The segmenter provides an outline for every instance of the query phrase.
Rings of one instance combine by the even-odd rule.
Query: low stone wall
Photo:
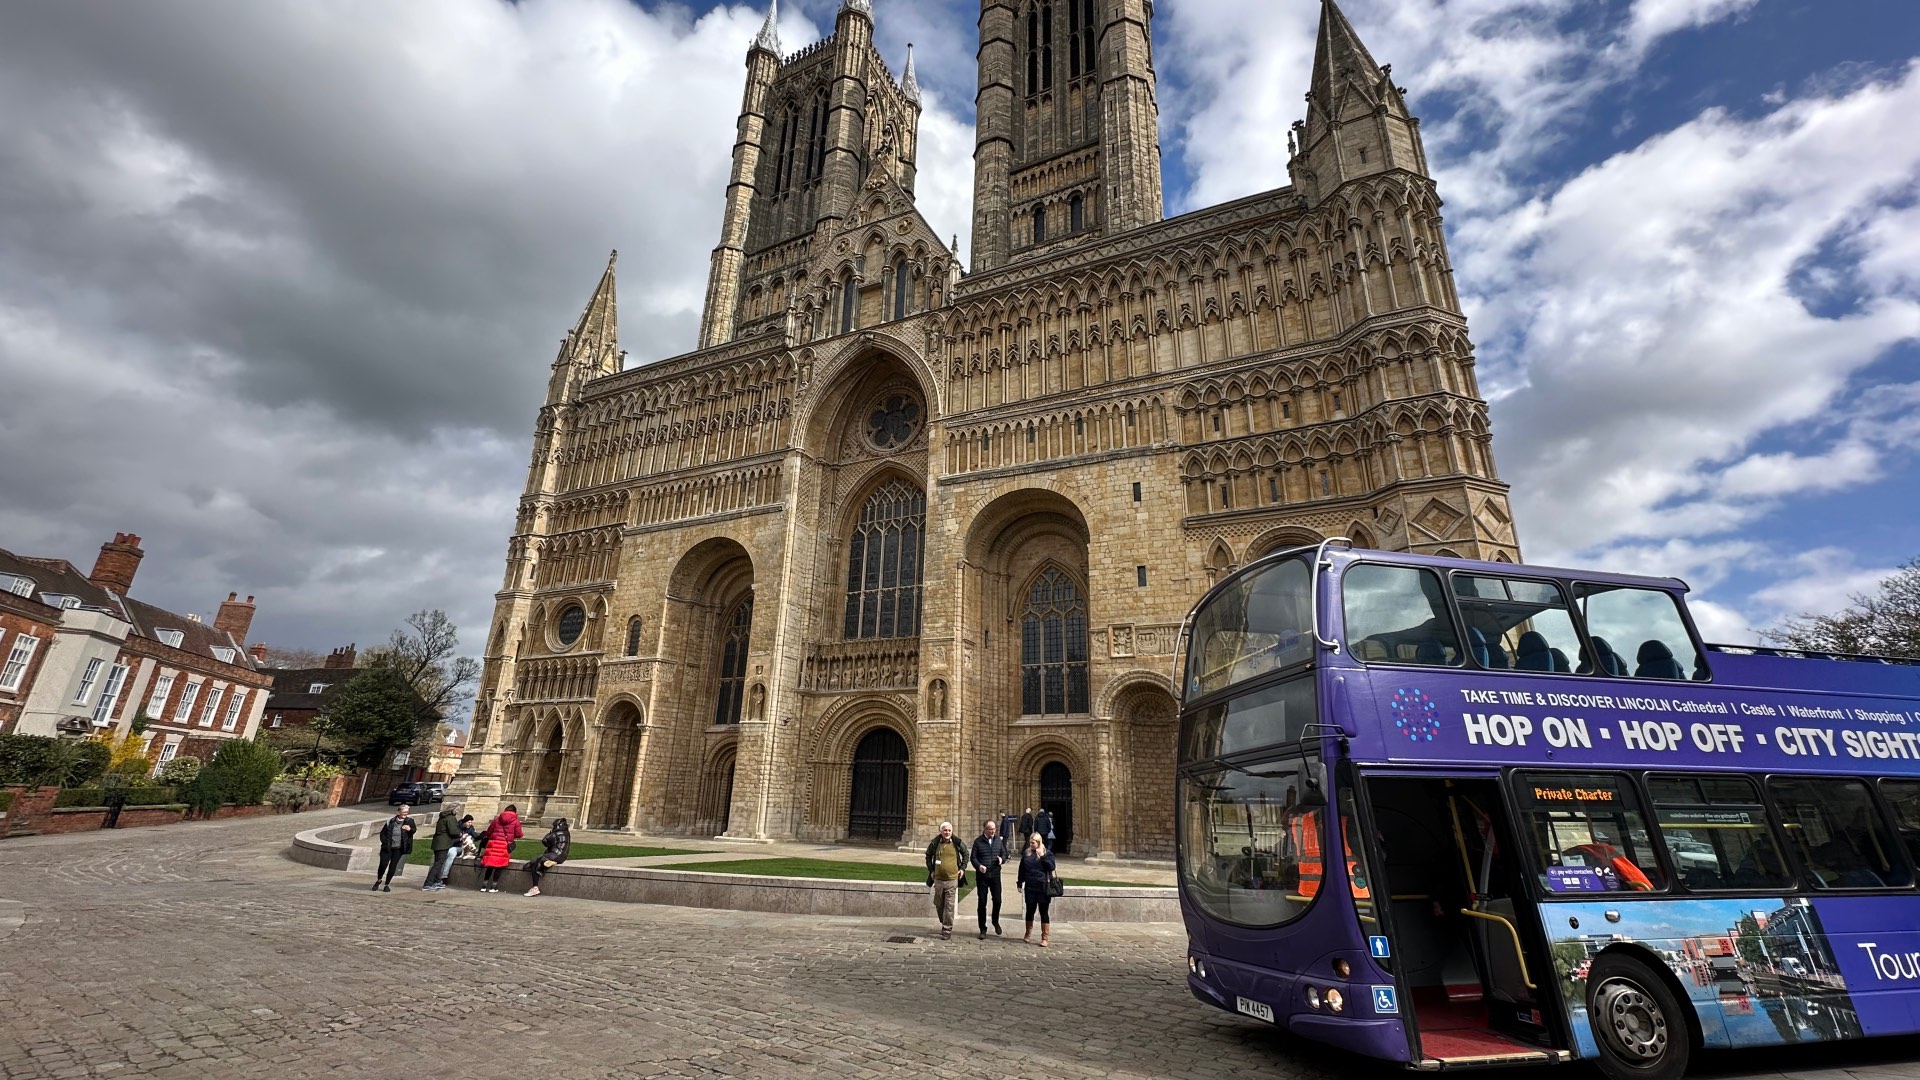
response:
[[[108,810],[104,807],[53,807],[59,788],[48,787],[39,789],[14,788],[16,795],[9,815],[0,815],[0,837],[13,832],[43,834],[62,834],[97,830],[103,828]],[[179,823],[189,819],[190,808],[183,803],[123,807],[114,827],[121,829]],[[272,806],[227,804],[220,807],[207,817],[193,820],[219,820],[237,817],[250,817],[279,812]]]
[[[542,894],[606,901],[795,914],[905,918],[931,917],[930,891],[920,883],[763,877],[662,868],[606,867],[571,862],[549,871],[542,881]],[[1180,920],[1176,889],[1076,886],[1069,882],[1065,896],[1054,899],[1053,914],[1061,922],[1164,922]],[[471,888],[478,884],[479,869],[474,859],[458,860],[451,879],[454,886]],[[520,868],[526,860],[519,860],[501,876],[502,890],[524,891],[532,881]],[[1023,902],[1009,884],[1002,909],[1017,918]],[[960,915],[971,917],[972,895],[960,904]]]
[[[349,842],[365,839],[375,834],[389,819],[381,818],[308,830],[296,834],[288,853],[294,861],[326,869],[371,874],[378,866],[378,847],[354,846]],[[421,823],[416,828],[416,845],[429,842],[439,814],[420,813],[412,816]]]

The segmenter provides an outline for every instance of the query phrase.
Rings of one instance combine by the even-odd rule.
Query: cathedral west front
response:
[[[1047,806],[1067,854],[1167,859],[1173,847],[1176,696],[1170,673],[1182,617],[1215,578],[1264,552],[1341,535],[1362,546],[1513,561],[1519,556],[1416,117],[1332,0],[1325,1],[1285,187],[1167,220],[1163,214],[1149,0],[981,0],[971,266],[915,210],[919,94],[911,55],[897,79],[874,47],[871,0],[843,0],[830,37],[788,55],[769,21],[750,49],[730,182],[696,350],[627,368],[617,342],[616,265],[611,261],[553,365],[486,648],[473,736],[453,794],[480,816],[510,801],[531,816],[657,834],[920,844],[946,818],[968,834],[983,817]]]

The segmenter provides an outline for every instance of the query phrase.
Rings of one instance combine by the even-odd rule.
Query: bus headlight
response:
[[[1317,1010],[1321,1007],[1322,1000],[1319,989],[1311,986],[1306,989],[1306,998],[1310,1008]]]
[[[1189,967],[1190,973],[1197,974],[1197,962],[1196,958],[1190,955],[1189,958]]]
[[[1346,979],[1350,977],[1351,971],[1349,963],[1345,959],[1337,958],[1332,961],[1332,967],[1334,972],[1339,978]]]
[[[1336,1013],[1343,1012],[1344,998],[1339,990],[1330,988],[1325,992],[1325,1000],[1329,1009]]]

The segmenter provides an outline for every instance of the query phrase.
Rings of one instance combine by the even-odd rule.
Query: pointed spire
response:
[[[614,344],[617,339],[616,266],[618,249],[611,252],[605,271],[573,332],[573,339],[576,344],[594,334],[602,344]]]
[[[1311,93],[1330,106],[1339,83],[1350,78],[1371,89],[1379,84],[1384,77],[1382,70],[1373,59],[1335,0],[1323,0],[1312,72]]]
[[[779,57],[783,52],[777,30],[778,10],[778,0],[771,0],[768,15],[754,43],[754,47],[767,50]]]
[[[920,99],[920,93],[917,81],[913,50],[913,44],[909,42],[907,48],[907,57],[901,86],[903,95],[909,100],[917,103]]]
[[[871,0],[843,0],[840,9],[843,13],[849,11],[867,14],[871,19],[872,13]]]

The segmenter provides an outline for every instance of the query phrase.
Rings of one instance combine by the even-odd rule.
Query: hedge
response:
[[[101,807],[107,805],[105,792],[100,788],[71,788],[60,791],[56,796],[53,808],[86,807]],[[127,797],[126,806],[149,806],[174,804],[176,797],[173,788],[156,786],[152,787],[130,787],[124,790]]]
[[[14,797],[14,793],[10,791],[0,791],[0,814],[9,810]]]

